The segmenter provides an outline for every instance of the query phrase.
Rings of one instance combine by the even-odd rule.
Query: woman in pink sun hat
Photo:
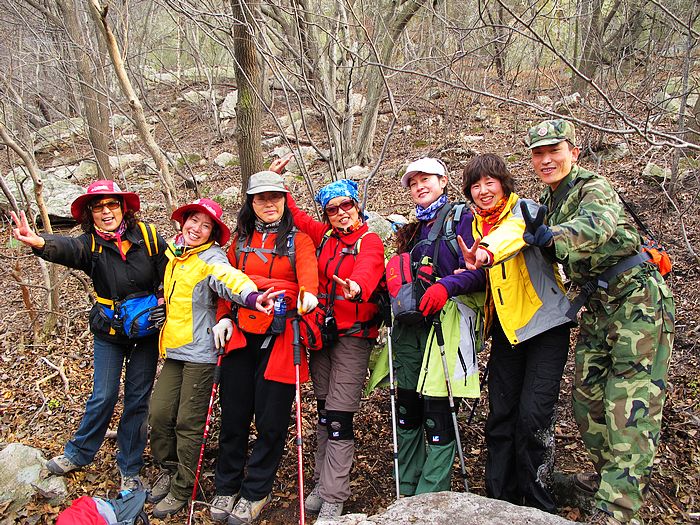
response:
[[[89,314],[90,329],[94,336],[94,376],[93,389],[78,429],[65,446],[64,453],[48,461],[47,468],[52,474],[63,475],[92,463],[102,443],[118,399],[121,376],[124,371],[124,406],[117,433],[118,452],[116,458],[121,477],[121,489],[140,488],[139,473],[143,465],[143,453],[146,443],[146,420],[150,395],[156,370],[157,356],[157,333],[132,339],[114,319],[114,305],[133,295],[154,294],[160,286],[167,260],[165,256],[166,244],[152,225],[139,222],[136,217],[140,204],[138,194],[122,191],[113,180],[99,180],[90,184],[84,193],[71,204],[71,214],[82,226],[84,233],[76,237],[35,233],[30,227],[24,212],[12,215],[15,225],[12,236],[32,248],[34,254],[45,260],[83,271],[91,277],[97,299]]]
[[[170,218],[182,225],[181,231],[169,245],[166,253],[169,260],[164,277],[164,294],[167,314],[160,338],[160,354],[165,360],[153,391],[149,420],[151,428],[150,444],[153,457],[163,470],[150,491],[149,501],[154,502],[153,516],[160,518],[175,514],[185,507],[192,492],[199,451],[217,362],[217,350],[237,329],[228,322],[216,322],[217,298],[221,298],[268,314],[272,310],[274,298],[284,291],[275,291],[271,288],[261,294],[252,280],[239,270],[231,266],[222,248],[230,238],[230,230],[222,220],[223,210],[215,201],[203,197],[175,210]],[[226,345],[227,351],[246,342],[237,333],[239,344]]]

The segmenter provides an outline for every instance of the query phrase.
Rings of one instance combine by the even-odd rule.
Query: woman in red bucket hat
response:
[[[230,239],[230,231],[222,219],[223,211],[216,201],[203,198],[174,210],[171,218],[182,225],[181,231],[168,246],[167,255],[169,261],[164,276],[164,294],[167,314],[160,338],[160,354],[165,360],[152,396],[149,420],[151,428],[150,444],[153,457],[163,470],[150,491],[149,501],[157,503],[152,516],[160,518],[175,514],[185,507],[194,487],[194,478],[217,361],[217,349],[223,345],[228,350],[245,344],[245,340],[237,333],[238,345],[222,344],[231,338],[234,327],[229,320],[216,321],[217,301],[219,297],[262,312],[271,313],[275,296],[284,292],[270,288],[261,294],[253,281],[241,271],[231,266],[222,248]]]
[[[146,443],[146,423],[148,404],[156,369],[157,357],[157,333],[137,338],[129,337],[115,320],[115,305],[129,296],[155,294],[160,285],[167,260],[165,256],[166,244],[152,225],[139,222],[135,215],[140,207],[139,197],[135,193],[122,191],[113,180],[98,180],[89,185],[85,193],[71,204],[72,216],[81,223],[84,233],[76,237],[35,233],[30,227],[24,212],[11,215],[16,225],[12,236],[32,248],[34,254],[45,260],[83,271],[91,277],[97,299],[89,314],[90,329],[94,336],[94,378],[93,389],[78,429],[65,446],[64,453],[53,458],[47,464],[48,471],[57,475],[64,475],[91,463],[102,443],[117,402],[121,376],[124,369],[124,406],[117,433],[118,452],[116,459],[121,476],[121,489],[140,488],[139,472],[143,465],[143,453]]]

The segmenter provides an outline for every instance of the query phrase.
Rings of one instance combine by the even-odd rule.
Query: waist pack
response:
[[[134,339],[149,336],[158,333],[159,329],[157,325],[149,319],[150,315],[158,306],[158,299],[155,293],[139,292],[128,296],[122,301],[115,301],[98,298],[100,309],[100,314],[107,320],[112,332]]]
[[[96,497],[82,496],[72,502],[70,507],[61,512],[56,521],[56,525],[149,525],[149,520],[144,509],[144,505],[147,495],[142,489],[133,491],[123,491],[115,498],[108,500]]]
[[[426,290],[434,281],[432,265],[412,262],[410,253],[403,253],[392,256],[389,260],[386,267],[386,283],[392,312],[395,320],[406,324],[416,324],[423,321],[424,317],[418,307]]]
[[[236,315],[238,327],[245,332],[252,334],[257,334],[261,335],[269,333],[273,322],[274,316],[270,314],[269,315],[255,309],[251,309],[243,306],[238,306]]]

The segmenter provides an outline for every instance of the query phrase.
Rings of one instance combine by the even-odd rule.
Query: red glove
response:
[[[425,317],[432,315],[440,311],[446,303],[448,298],[448,293],[446,288],[439,283],[437,283],[430,286],[426,291],[419,306],[420,310]]]

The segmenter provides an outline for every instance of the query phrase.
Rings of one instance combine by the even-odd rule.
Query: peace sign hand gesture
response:
[[[544,224],[544,219],[547,211],[547,207],[543,205],[538,207],[536,215],[533,219],[525,202],[520,202],[520,206],[525,224],[525,230],[523,237],[524,242],[530,245],[541,247],[548,247],[552,245],[553,241],[553,234],[549,226]]]
[[[19,218],[16,213],[11,211],[10,215],[16,226],[16,227],[12,229],[12,236],[16,239],[32,248],[41,248],[45,245],[45,240],[31,229],[29,225],[24,211],[20,211]]]
[[[458,235],[457,237],[457,241],[463,256],[465,263],[465,267],[469,270],[476,270],[480,268],[484,265],[490,263],[490,257],[488,251],[480,247],[481,238],[477,237],[474,242],[471,248],[468,248],[462,237]]]

